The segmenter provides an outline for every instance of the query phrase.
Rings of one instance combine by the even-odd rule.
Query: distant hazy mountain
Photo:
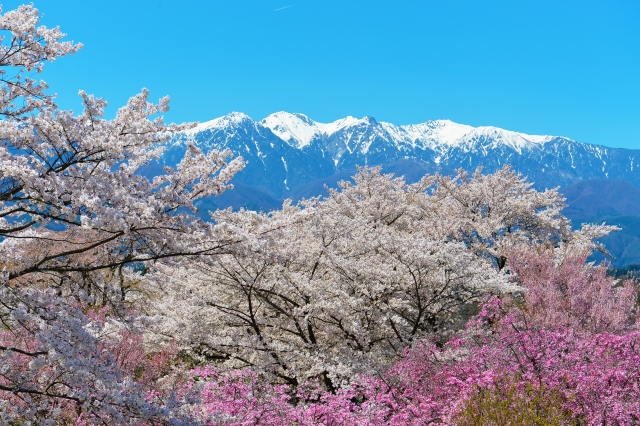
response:
[[[406,176],[407,181],[415,181],[426,173],[438,172],[449,174],[459,167],[471,171],[481,165],[486,172],[491,172],[507,164],[528,177],[537,188],[564,187],[570,206],[565,213],[576,222],[617,218],[632,223],[640,214],[637,204],[638,194],[631,189],[640,186],[640,151],[586,144],[562,136],[534,136],[493,127],[474,127],[445,120],[428,121],[420,124],[400,125],[377,121],[372,117],[357,118],[347,117],[331,123],[319,123],[302,114],[277,112],[257,122],[242,113],[234,113],[200,124],[192,130],[177,135],[162,159],[162,163],[174,165],[183,155],[188,141],[205,150],[228,148],[245,159],[247,167],[234,178],[237,188],[218,197],[199,202],[203,210],[229,206],[268,210],[275,208],[287,197],[297,199],[325,194],[324,184],[334,188],[339,180],[348,179],[359,165],[382,165],[385,171]],[[596,179],[599,183],[585,182]],[[636,225],[628,224],[629,230]]]
[[[628,216],[640,216],[640,189],[627,181],[615,180],[590,180],[575,184],[561,190],[569,205],[563,212],[572,218],[583,222],[600,218]]]
[[[602,241],[614,257],[611,261],[614,266],[622,266],[632,264],[640,264],[640,189],[628,182],[619,180],[587,180],[562,189],[561,191],[566,198],[568,206],[563,212],[578,228],[581,223],[605,223],[619,226],[621,231],[612,233]]]

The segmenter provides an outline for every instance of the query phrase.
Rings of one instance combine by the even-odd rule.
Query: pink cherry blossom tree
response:
[[[607,276],[607,267],[594,265],[586,262],[589,252],[556,251],[540,249],[537,251],[520,246],[509,255],[509,269],[515,274],[517,282],[525,289],[523,313],[531,327],[550,330],[557,328],[566,328],[588,333],[620,333],[636,327],[638,319],[637,304],[637,290],[634,282],[628,280],[618,284],[614,278]]]
[[[294,388],[275,385],[256,372],[245,370],[226,372],[210,367],[195,370],[190,390],[198,389],[203,399],[198,408],[202,419],[211,423],[223,421],[230,424],[362,424],[366,425],[445,424],[470,425],[489,424],[636,424],[640,419],[640,334],[635,328],[635,296],[630,290],[632,283],[617,287],[601,268],[584,262],[584,257],[567,255],[570,250],[562,250],[564,257],[555,259],[552,252],[531,250],[510,255],[508,263],[526,289],[523,302],[490,298],[462,332],[441,346],[426,339],[416,343],[385,373],[373,377],[361,376],[335,393],[328,392],[313,381]],[[541,296],[553,301],[543,308],[538,305]],[[552,302],[561,297],[563,303]]]

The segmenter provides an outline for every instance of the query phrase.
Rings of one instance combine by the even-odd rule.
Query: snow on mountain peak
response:
[[[355,117],[351,116],[346,117],[327,124],[322,124],[318,123],[324,133],[328,135],[331,135],[345,128],[358,124],[361,120]]]
[[[345,128],[360,124],[371,125],[377,125],[375,118],[368,116],[361,119],[350,116],[340,119],[330,123],[322,123],[316,122],[303,114],[297,113],[290,113],[282,111],[271,114],[259,122],[260,124],[268,128],[279,137],[297,148],[302,148],[310,144],[315,137],[330,136],[339,131]]]
[[[492,146],[505,145],[510,147],[519,152],[526,147],[541,145],[553,139],[553,136],[531,135],[503,129],[491,126],[481,126],[474,129],[474,130],[464,137],[465,142],[472,143],[482,138],[492,141]]]
[[[184,132],[188,134],[193,134],[212,129],[223,129],[232,126],[236,125],[236,126],[248,121],[253,123],[254,122],[247,114],[240,112],[232,112],[224,116],[205,122],[200,123],[195,127],[191,129]]]
[[[524,148],[540,145],[552,140],[553,136],[528,135],[495,127],[487,126],[475,127],[456,123],[449,120],[432,120],[420,124],[396,126],[390,123],[383,122],[381,125],[397,144],[404,143],[414,148],[418,146],[442,152],[452,148],[472,149],[478,143],[489,140],[494,148],[500,145],[508,146],[519,152]]]
[[[420,145],[424,148],[428,148],[435,149],[439,147],[448,148],[458,146],[465,135],[473,131],[474,127],[466,125],[455,123],[449,120],[432,120],[420,124],[410,125],[396,126],[390,123],[383,123],[385,129],[397,139],[402,138],[412,146]]]
[[[298,148],[302,148],[308,145],[319,132],[318,124],[305,115],[298,113],[290,113],[282,111],[271,114],[259,122],[263,126],[268,128],[278,137],[292,145]]]

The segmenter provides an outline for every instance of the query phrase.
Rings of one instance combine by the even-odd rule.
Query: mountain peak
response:
[[[208,130],[215,129],[223,129],[232,126],[237,126],[245,123],[249,123],[253,124],[255,123],[247,114],[240,112],[232,112],[221,117],[208,121],[200,123],[195,127],[187,131],[187,133],[193,134]]]
[[[296,148],[302,148],[308,145],[314,137],[319,133],[318,124],[305,115],[298,113],[289,113],[284,111],[280,111],[269,115],[259,122],[263,126],[269,128],[275,135]]]
[[[554,136],[538,135],[529,135],[522,133],[507,130],[491,126],[481,126],[476,128],[465,137],[467,143],[472,143],[476,140],[482,138],[492,141],[492,146],[503,145],[509,146],[519,152],[526,147],[532,147],[539,146],[554,139]]]
[[[370,116],[366,116],[361,119],[361,122],[366,124],[369,125],[377,125],[378,123],[374,117]]]
[[[374,117],[366,116],[360,119],[350,116],[328,123],[319,123],[300,113],[290,113],[282,111],[271,114],[260,121],[260,124],[270,129],[277,136],[296,148],[303,148],[311,143],[312,140],[317,137],[328,137],[345,128],[357,125],[361,125],[370,126],[378,124]]]

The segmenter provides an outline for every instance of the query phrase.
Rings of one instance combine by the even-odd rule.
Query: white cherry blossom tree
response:
[[[536,192],[523,177],[505,168],[487,176],[478,172],[470,177],[461,171],[454,177],[426,175],[420,182],[408,186],[403,179],[382,174],[379,168],[364,168],[349,182],[341,182],[339,190],[330,190],[328,198],[309,200],[269,213],[219,211],[214,214],[215,223],[240,239],[227,254],[177,267],[158,265],[156,273],[147,284],[159,295],[154,310],[162,319],[156,329],[158,336],[175,338],[184,350],[196,357],[221,360],[228,368],[252,367],[292,385],[311,377],[320,377],[329,389],[362,374],[381,372],[412,343],[425,336],[446,338],[452,330],[464,323],[465,315],[482,296],[522,291],[509,278],[504,260],[510,248],[522,244],[559,246],[574,238],[567,220],[560,212],[564,201],[556,190]]]
[[[482,174],[480,167],[471,177],[465,170],[458,170],[456,176],[438,176],[438,182],[433,201],[446,207],[447,214],[458,218],[457,228],[453,232],[454,239],[467,243],[477,254],[489,257],[498,269],[506,267],[507,253],[514,244],[550,244],[555,245],[570,239],[571,235],[570,221],[560,213],[565,206],[564,199],[557,189],[538,191],[532,188],[533,184],[511,170],[508,165],[492,174]]]
[[[111,121],[104,118],[105,101],[80,91],[84,110],[78,115],[58,108],[45,83],[36,81],[31,75],[42,70],[45,63],[75,52],[82,46],[64,40],[59,28],[49,29],[39,24],[39,13],[31,4],[0,15],[0,225],[0,416],[3,424],[56,424],[70,410],[89,422],[114,424],[170,422],[170,409],[147,402],[139,387],[119,370],[110,354],[98,349],[100,332],[86,315],[87,306],[111,303],[116,314],[120,312],[124,288],[137,279],[134,269],[152,260],[216,253],[229,243],[227,238],[190,214],[195,199],[224,191],[231,176],[242,167],[241,157],[228,162],[231,153],[214,151],[205,155],[192,145],[177,169],[166,168],[163,174],[152,179],[145,178],[140,169],[158,157],[173,133],[187,126],[164,123],[161,114],[168,110],[168,97],[151,104],[147,90],[131,98]]]

